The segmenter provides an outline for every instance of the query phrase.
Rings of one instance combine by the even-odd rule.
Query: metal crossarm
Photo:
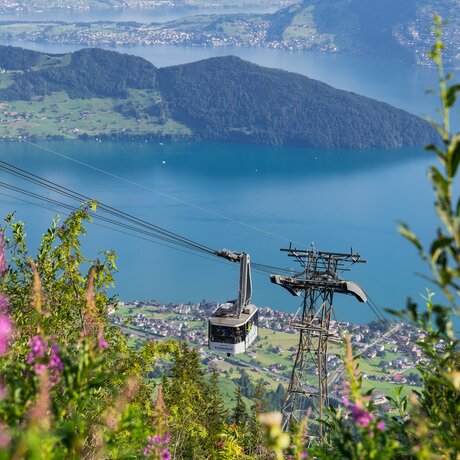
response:
[[[336,335],[331,333],[330,328],[333,311],[333,298],[335,293],[353,295],[359,302],[367,302],[367,296],[357,283],[342,279],[338,274],[349,270],[354,263],[366,263],[360,255],[352,251],[345,253],[316,251],[313,246],[311,250],[300,250],[291,246],[286,249],[280,249],[301,264],[302,270],[291,276],[276,274],[269,275],[272,282],[283,287],[295,296],[303,295],[303,299],[300,318],[291,325],[299,331],[299,342],[288,388],[283,405],[283,426],[286,431],[292,422],[299,424],[310,409],[312,417],[316,419],[317,433],[320,440],[324,438],[324,409],[329,403],[327,357],[329,341],[338,340]]]

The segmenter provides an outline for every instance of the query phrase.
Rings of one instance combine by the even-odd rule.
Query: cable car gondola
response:
[[[226,250],[218,251],[217,255],[224,257],[231,261],[240,263],[239,290],[238,299],[220,305],[210,318],[208,324],[208,342],[210,350],[225,353],[229,356],[245,352],[256,339],[258,330],[258,310],[256,306],[250,303],[252,292],[252,284],[250,268],[250,258],[248,254],[244,252],[240,254]]]

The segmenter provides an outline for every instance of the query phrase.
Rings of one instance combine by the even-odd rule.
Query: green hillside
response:
[[[435,13],[448,20],[444,28],[444,62],[450,67],[455,68],[460,66],[460,6],[458,0],[406,0],[402,2],[395,0],[306,0],[295,2],[278,2],[281,9],[271,14],[249,14],[244,12],[227,14],[195,14],[164,23],[158,22],[149,23],[101,21],[95,22],[68,22],[48,20],[40,22],[8,21],[0,22],[0,41],[5,42],[34,42],[107,47],[120,46],[142,46],[175,44],[209,46],[240,46],[314,50],[324,52],[363,56],[375,59],[391,60],[410,64],[433,65],[427,54],[432,42],[432,20]]]
[[[348,92],[335,89],[325,84],[297,74],[261,67],[231,56],[204,60],[194,63],[159,69],[142,58],[99,49],[84,49],[71,54],[53,55],[31,52],[20,48],[0,47],[0,98],[3,115],[0,124],[0,138],[14,139],[20,137],[129,137],[213,140],[265,144],[333,148],[371,148],[427,144],[435,139],[434,131],[429,124],[415,116],[386,104]]]

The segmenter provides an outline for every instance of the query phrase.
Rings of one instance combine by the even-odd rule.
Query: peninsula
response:
[[[436,139],[435,132],[428,123],[418,117],[384,103],[349,92],[335,89],[325,84],[294,73],[262,67],[231,56],[208,59],[193,63],[158,69],[146,59],[96,48],[80,50],[70,54],[52,55],[20,48],[0,46],[0,139],[43,138],[124,138],[208,140],[324,148],[377,148],[424,145]]]

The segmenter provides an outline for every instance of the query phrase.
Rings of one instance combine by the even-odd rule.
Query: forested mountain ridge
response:
[[[0,135],[11,138],[15,128],[22,136],[55,137],[57,132],[40,131],[40,126],[57,129],[51,122],[53,115],[59,119],[59,135],[65,137],[88,136],[182,138],[310,147],[351,148],[393,147],[425,144],[435,139],[434,130],[422,119],[386,104],[349,92],[335,89],[325,84],[294,73],[261,67],[232,56],[208,59],[193,63],[158,69],[151,63],[141,58],[99,49],[84,49],[71,54],[51,55],[8,47],[0,47],[0,68],[4,69],[0,79],[0,100],[4,101],[4,111],[8,116],[2,120]],[[90,123],[90,128],[86,129],[79,118],[71,118],[76,112],[101,124]],[[59,96],[59,103],[54,99]]]
[[[160,69],[158,75],[159,85],[168,102],[171,113],[174,118],[190,127],[204,139],[222,140],[316,147],[352,147],[360,148],[384,146],[415,145],[419,143],[418,135],[423,138],[422,144],[434,133],[425,122],[414,116],[383,103],[345,91],[335,89],[323,83],[294,73],[261,67],[231,56],[220,58],[213,58],[189,64]]]
[[[12,84],[0,91],[0,99],[5,101],[21,99],[29,99],[33,97],[49,95],[57,91],[66,91],[71,98],[106,97],[128,97],[128,88],[137,89],[154,89],[156,70],[151,63],[141,58],[96,48],[79,50],[69,55],[48,55],[12,47],[0,47],[0,67],[10,70],[29,70],[16,75]]]

